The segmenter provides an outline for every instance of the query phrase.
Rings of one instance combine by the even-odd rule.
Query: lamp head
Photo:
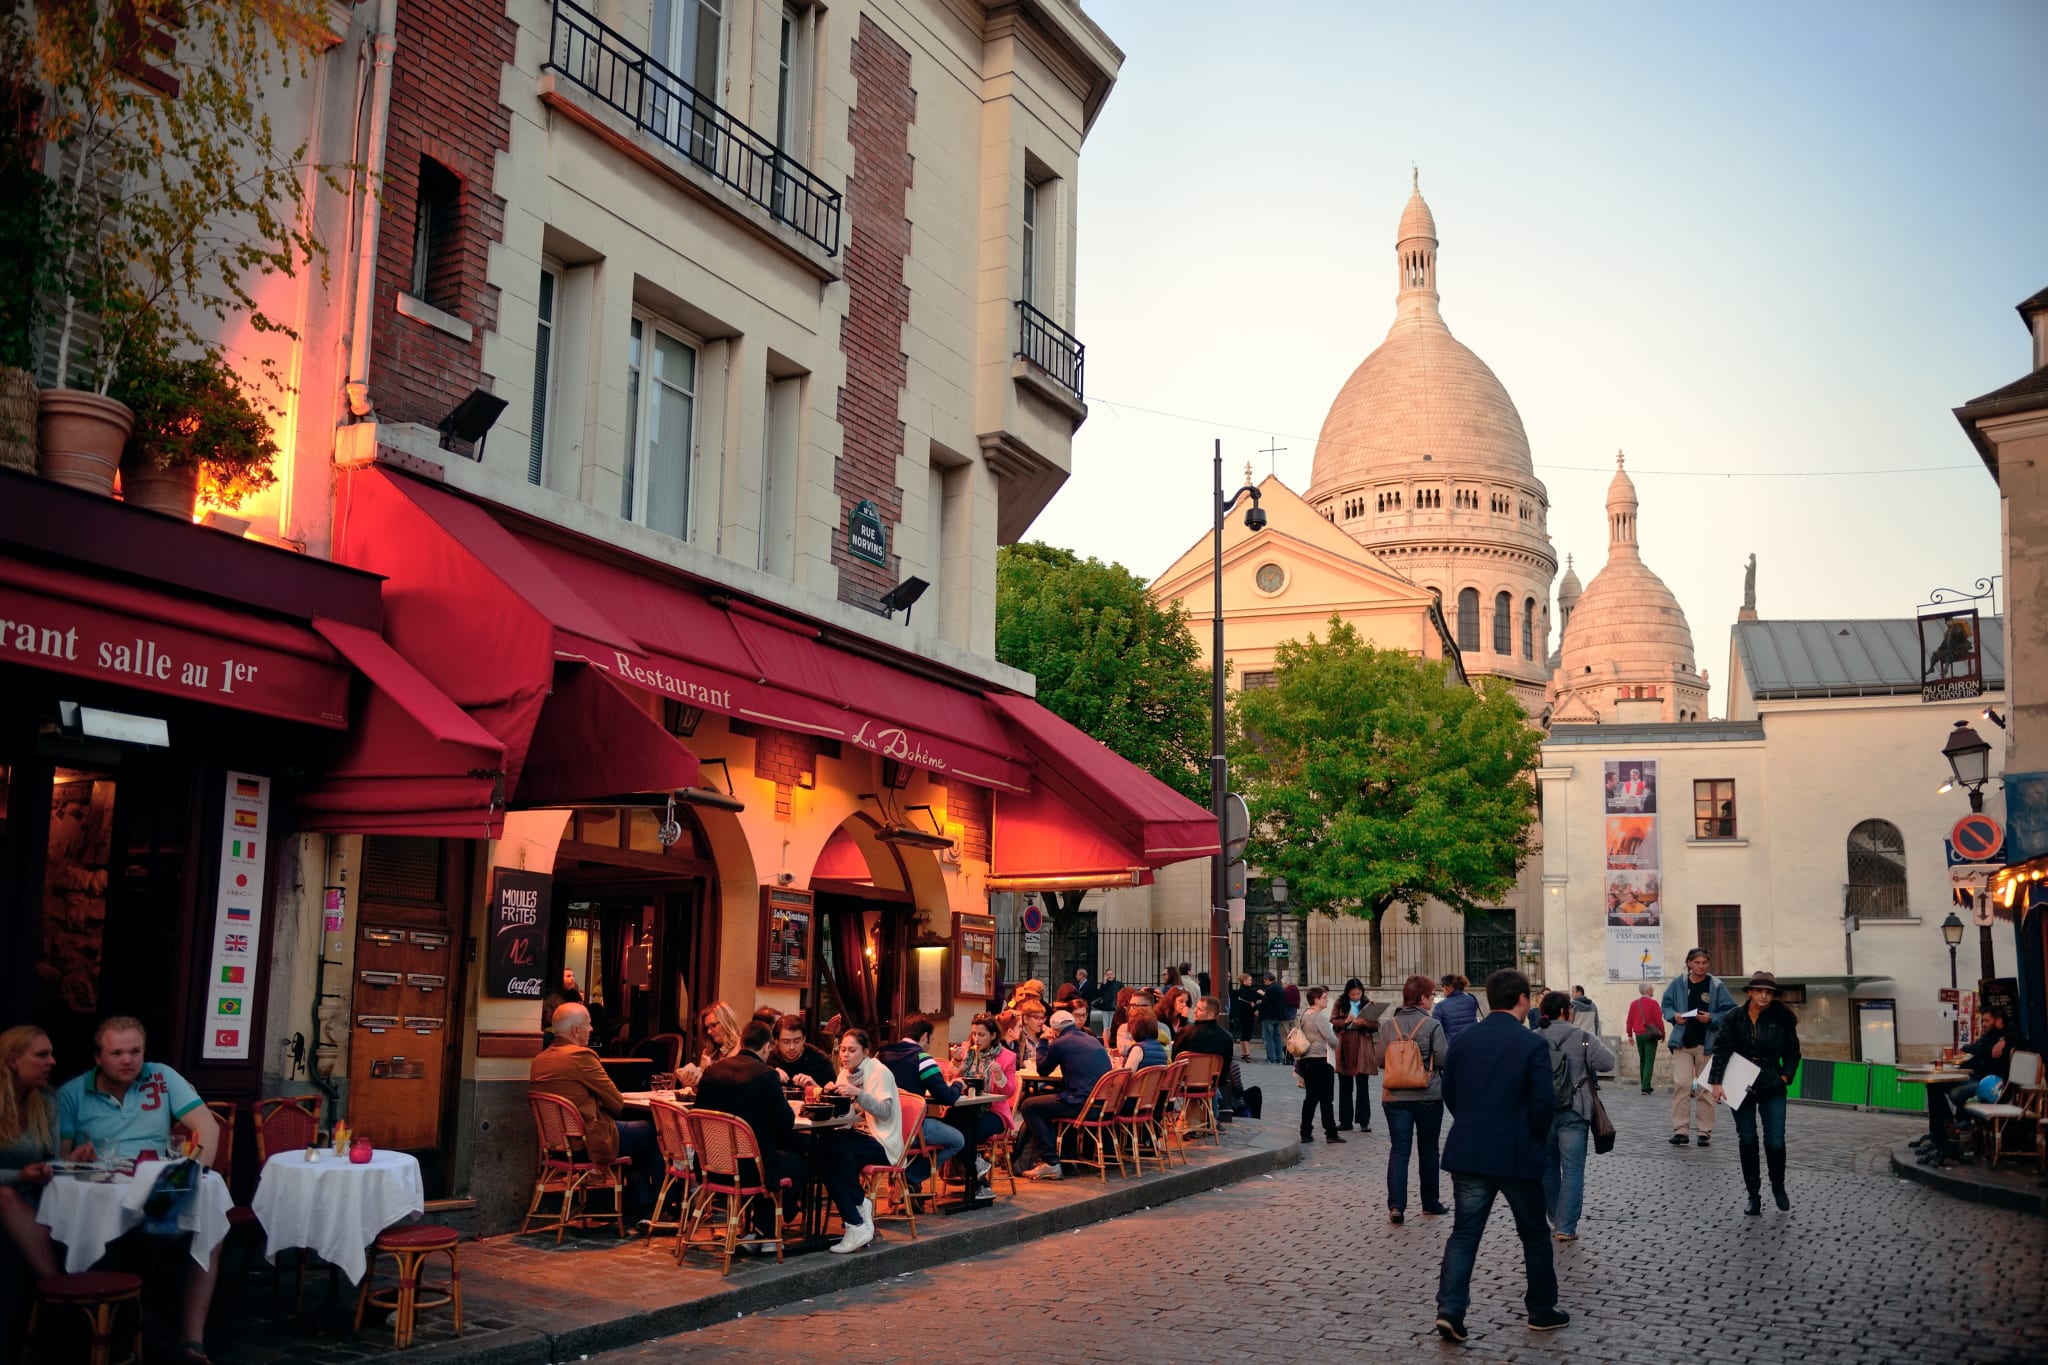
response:
[[[1958,784],[1973,789],[1981,788],[1988,780],[1988,758],[1991,748],[1966,721],[1960,720],[1955,723],[1942,751]]]
[[[1965,926],[1959,917],[1952,910],[1945,918],[1940,926],[1943,937],[1948,946],[1953,949],[1960,944],[1964,936]]]

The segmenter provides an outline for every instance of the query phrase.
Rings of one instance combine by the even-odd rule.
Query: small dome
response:
[[[1414,239],[1427,239],[1433,242],[1437,240],[1433,214],[1417,188],[1413,192],[1403,211],[1397,233],[1397,243]]]
[[[1573,556],[1568,554],[1566,570],[1558,586],[1557,595],[1560,606],[1567,609],[1580,598],[1583,591],[1583,585],[1573,566]]]
[[[1694,647],[1687,620],[1673,593],[1642,560],[1638,539],[1638,500],[1634,484],[1624,470],[1625,455],[1617,451],[1617,470],[1606,497],[1611,539],[1607,563],[1578,596],[1570,611],[1560,644],[1558,684],[1561,689],[1604,685],[1623,679],[1641,681],[1670,678],[1674,668],[1684,674],[1696,674]]]

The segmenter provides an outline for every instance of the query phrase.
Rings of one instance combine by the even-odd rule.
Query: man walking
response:
[[[1583,986],[1574,984],[1571,989],[1570,1016],[1574,1026],[1596,1038],[1601,1034],[1598,1006],[1585,995]]]
[[[1269,971],[1266,975],[1258,1012],[1262,1030],[1267,1063],[1280,1064],[1285,1060],[1282,1044],[1284,1026],[1290,1015],[1285,996],[1276,973]]]
[[[1716,1109],[1709,1093],[1695,1089],[1694,1080],[1707,1074],[1720,1018],[1736,1008],[1733,998],[1721,981],[1709,974],[1710,956],[1703,948],[1694,947],[1686,954],[1686,972],[1668,984],[1661,998],[1661,1016],[1670,1026],[1674,1092],[1671,1113],[1671,1145],[1684,1146],[1693,1140],[1688,1128],[1697,1128],[1699,1147],[1709,1146]]]
[[[1639,1061],[1641,1090],[1644,1095],[1651,1094],[1656,1053],[1665,1036],[1663,1017],[1649,982],[1639,985],[1639,997],[1631,1003],[1625,1018],[1625,1034],[1635,1047]]]
[[[1526,1320],[1531,1330],[1550,1331],[1568,1324],[1569,1316],[1556,1308],[1558,1293],[1543,1191],[1544,1152],[1555,1106],[1548,1045],[1524,1026],[1530,1009],[1529,983],[1522,973],[1507,968],[1491,975],[1484,984],[1490,1013],[1455,1040],[1441,1069],[1443,1100],[1455,1121],[1443,1149],[1442,1166],[1453,1175],[1454,1225],[1443,1252],[1437,1295],[1436,1330],[1448,1342],[1466,1341],[1465,1317],[1477,1253],[1496,1194],[1505,1197],[1524,1251]]]

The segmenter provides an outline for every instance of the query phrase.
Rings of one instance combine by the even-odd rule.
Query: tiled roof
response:
[[[1752,694],[1759,700],[1828,696],[1909,694],[1921,691],[1921,657],[1917,622],[1911,619],[1737,622],[1734,641]],[[2003,621],[1995,616],[1981,620],[1984,683],[1988,691],[2004,686]]]

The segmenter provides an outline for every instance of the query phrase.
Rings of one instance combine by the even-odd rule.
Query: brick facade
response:
[[[902,332],[910,316],[910,291],[903,275],[911,238],[905,205],[913,174],[908,131],[916,116],[916,94],[910,85],[910,53],[863,13],[853,47],[852,68],[859,94],[849,114],[848,137],[853,150],[853,169],[845,196],[850,229],[845,261],[848,306],[839,344],[846,359],[846,381],[839,393],[838,419],[844,431],[844,449],[834,469],[834,489],[841,502],[841,522],[831,549],[840,601],[869,607],[898,580],[901,559],[894,547],[902,516],[902,492],[896,481],[905,427],[899,417],[899,395],[909,379]],[[845,546],[844,516],[863,498],[873,500],[891,534],[890,564],[880,567],[850,555]]]
[[[501,5],[462,0],[411,0],[398,7],[389,128],[372,321],[370,390],[382,420],[436,423],[480,381],[483,336],[497,325],[498,291],[485,281],[489,248],[503,238],[504,200],[493,192],[495,158],[510,145],[511,112],[498,101],[503,68],[513,61],[517,27]],[[428,300],[472,326],[468,341],[397,312],[397,295],[410,291],[422,156],[437,162],[460,181],[455,223],[435,225]]]
[[[964,857],[985,861],[989,860],[993,798],[994,794],[990,789],[961,780],[953,780],[945,783],[947,791],[946,807],[948,822],[961,826],[961,852]]]
[[[764,727],[746,726],[756,739],[755,774],[775,782],[775,813],[778,820],[788,821],[792,818],[791,793],[799,777],[805,774],[815,775],[817,759],[825,744],[814,737],[788,731]],[[737,731],[742,727],[736,722],[733,728]]]

